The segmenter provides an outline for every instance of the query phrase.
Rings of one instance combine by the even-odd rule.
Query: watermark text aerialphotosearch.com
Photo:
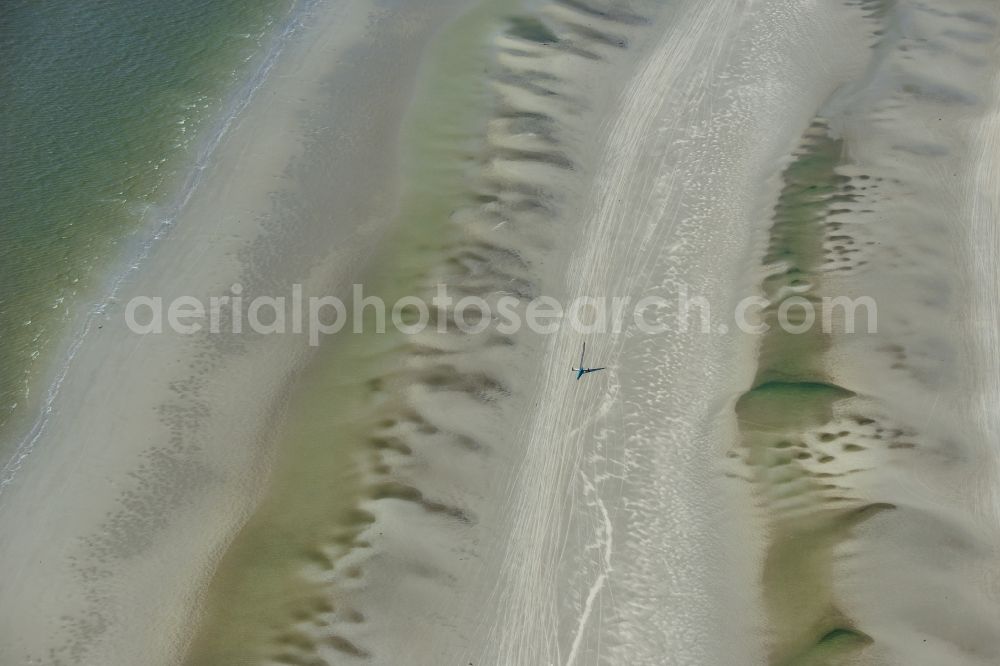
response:
[[[715,321],[709,301],[681,287],[672,297],[579,296],[565,303],[551,296],[540,296],[527,300],[505,292],[487,298],[472,296],[453,297],[445,284],[439,284],[430,300],[407,295],[390,304],[378,296],[365,295],[363,285],[355,284],[348,304],[336,296],[304,296],[301,284],[293,285],[289,295],[245,297],[241,284],[233,284],[229,294],[202,299],[186,295],[168,300],[158,296],[138,296],[127,302],[124,314],[127,326],[134,333],[146,335],[170,332],[186,335],[199,333],[238,334],[249,332],[262,335],[285,334],[307,335],[310,345],[318,345],[322,337],[343,331],[385,333],[389,326],[402,333],[445,332],[454,327],[470,335],[492,330],[508,336],[525,327],[538,334],[552,334],[565,325],[582,334],[618,333],[632,326],[642,334],[659,334],[676,331],[722,334],[735,330],[750,334],[762,334],[776,326],[788,334],[823,333],[853,333],[862,327],[870,334],[877,331],[877,304],[870,296],[811,298],[794,295],[773,303],[760,296],[749,296],[739,301],[726,321]]]

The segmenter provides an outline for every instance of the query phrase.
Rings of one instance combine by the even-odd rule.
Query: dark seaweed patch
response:
[[[555,43],[559,41],[558,36],[540,20],[534,17],[518,16],[508,18],[509,24],[506,34],[529,41],[545,44]]]

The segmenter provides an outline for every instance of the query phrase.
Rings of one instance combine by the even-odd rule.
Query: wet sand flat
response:
[[[284,389],[309,352],[304,337],[136,336],[126,328],[122,310],[133,295],[210,297],[226,294],[238,282],[246,295],[284,293],[294,281],[324,293],[357,280],[393,211],[396,167],[395,139],[414,69],[398,63],[413,62],[433,27],[404,12],[385,20],[367,3],[314,4],[303,18],[304,26],[228,134],[201,185],[170,232],[121,291],[118,303],[82,343],[40,438],[0,501],[0,521],[14,537],[0,542],[0,557],[13,568],[0,584],[5,608],[0,625],[0,661],[7,663],[173,663],[184,650],[204,584],[234,531],[247,519],[266,484],[269,432],[281,414]],[[353,66],[369,47],[383,53],[383,59],[369,58],[364,72]],[[361,90],[379,99],[377,106],[360,104]]]
[[[981,0],[954,0],[931,7],[906,0],[656,2],[445,0],[427,5],[315,5],[302,33],[238,123],[184,216],[124,294],[221,294],[238,280],[251,296],[303,281],[308,292],[347,295],[351,281],[384,298],[431,297],[439,284],[482,299],[603,296],[663,298],[654,314],[671,325],[652,335],[630,320],[613,329],[465,333],[454,308],[437,314],[423,333],[337,334],[310,350],[301,336],[136,337],[112,325],[87,341],[37,451],[0,500],[0,555],[19,575],[0,579],[0,597],[25,612],[1,618],[0,657],[17,663],[322,664],[766,664],[772,666],[875,664],[991,664],[1000,661],[998,470],[997,171],[1000,11]],[[782,329],[783,306],[793,297],[809,305],[834,297],[868,297],[877,307],[876,327],[845,330],[846,314],[799,334]],[[741,330],[732,315],[746,297],[756,298],[763,332]],[[605,369],[576,382],[568,369],[585,340],[589,360]],[[700,297],[701,313],[681,312],[681,293]]]

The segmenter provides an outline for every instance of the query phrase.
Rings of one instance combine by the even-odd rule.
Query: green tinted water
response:
[[[173,0],[169,3],[150,0],[7,0],[0,11],[0,353],[0,430],[16,418],[34,417],[29,406],[41,392],[36,384],[79,303],[100,294],[110,269],[149,233],[150,224],[166,215],[211,132],[217,131],[234,91],[252,70],[275,25],[283,23],[293,0]]]

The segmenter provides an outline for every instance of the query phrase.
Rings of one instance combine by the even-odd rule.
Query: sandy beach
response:
[[[296,8],[294,32],[212,155],[190,200],[81,341],[48,414],[1,494],[0,661],[4,664],[244,664],[707,665],[992,664],[1000,662],[1000,476],[1000,353],[997,261],[1000,11],[981,0],[955,0],[933,7],[907,0],[654,2],[552,1],[317,2]],[[595,296],[658,300],[614,327],[468,332],[459,307],[437,310],[419,333],[343,330],[312,347],[308,334],[217,333],[138,335],[126,326],[126,304],[134,297],[288,296],[293,288],[352,304],[357,283],[372,297],[430,299],[439,287],[493,304],[509,296],[522,308],[543,295],[564,304]],[[875,308],[850,332],[845,310],[791,332],[787,307],[866,298]],[[748,301],[767,330],[748,331],[737,318]],[[573,379],[582,344],[596,372]],[[647,317],[672,323],[653,335],[639,324]]]
[[[357,281],[394,211],[392,196],[398,166],[394,145],[420,51],[433,30],[434,13],[401,11],[384,20],[366,3],[309,7],[302,27],[213,157],[204,180],[167,235],[155,244],[151,255],[121,289],[115,305],[91,331],[77,353],[42,432],[0,502],[0,522],[22,536],[2,541],[2,559],[13,567],[0,585],[6,608],[0,628],[0,661],[7,663],[176,663],[197,616],[198,599],[221,552],[251,511],[265,486],[268,433],[281,414],[287,385],[309,351],[302,336],[215,339],[209,336],[137,336],[126,327],[122,306],[135,295],[224,295],[237,283],[250,293],[266,293],[294,282],[324,291]],[[378,101],[377,106],[359,104],[353,97],[361,89]],[[351,137],[334,143],[336,155],[327,154],[330,135]],[[309,166],[322,167],[322,179],[310,177]],[[399,67],[410,53],[412,67]]]

